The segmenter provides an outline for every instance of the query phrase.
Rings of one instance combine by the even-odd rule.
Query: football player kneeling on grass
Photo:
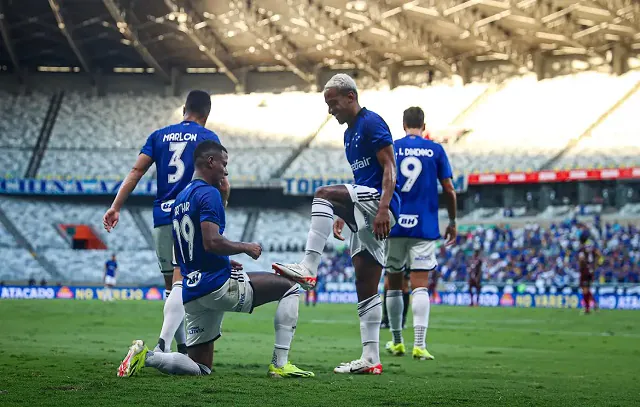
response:
[[[274,321],[275,331],[275,344],[272,362],[268,369],[268,376],[280,378],[301,377],[313,377],[314,373],[297,368],[288,361],[288,354],[298,319],[299,297],[299,285],[286,278],[267,272],[245,273],[240,264],[230,260],[229,256],[244,253],[257,260],[263,249],[256,243],[232,242],[223,236],[225,225],[225,211],[219,190],[215,187],[227,174],[227,150],[221,145],[212,141],[204,141],[195,148],[194,157],[196,170],[192,182],[177,196],[172,209],[172,218],[174,230],[175,253],[183,276],[183,300],[186,314],[187,346],[188,356],[180,353],[166,353],[150,351],[141,340],[135,340],[117,372],[120,377],[130,377],[144,367],[152,367],[169,374],[184,375],[205,375],[211,373],[215,340],[221,336],[222,319],[225,312],[252,312],[253,308],[274,301],[279,301]]]

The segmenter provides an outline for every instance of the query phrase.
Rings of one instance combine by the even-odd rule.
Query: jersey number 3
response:
[[[168,165],[176,168],[175,173],[168,175],[168,183],[175,183],[181,180],[183,176],[185,171],[185,167],[184,163],[181,158],[182,155],[187,145],[187,142],[171,142],[169,145],[169,150],[173,152],[173,153],[169,162]]]
[[[422,162],[417,157],[410,156],[403,159],[400,164],[400,172],[406,179],[401,189],[401,192],[409,192],[412,188],[420,175],[422,170]]]

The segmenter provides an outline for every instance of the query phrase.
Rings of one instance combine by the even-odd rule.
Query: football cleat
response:
[[[394,344],[393,341],[389,341],[388,343],[387,341],[385,348],[387,352],[395,356],[402,356],[406,353],[406,349],[404,343]]]
[[[293,264],[273,263],[272,268],[276,274],[281,275],[294,281],[300,284],[304,290],[310,290],[315,287],[317,280],[316,273],[313,272],[305,266],[301,264]]]
[[[426,349],[422,349],[418,347],[414,347],[413,350],[412,355],[414,359],[421,360],[434,360],[435,358],[434,356],[429,353]]]
[[[315,377],[314,373],[310,371],[305,371],[292,364],[289,362],[282,367],[278,368],[274,364],[270,364],[268,370],[268,376],[274,378],[310,378]]]
[[[349,374],[365,374],[382,375],[382,366],[380,363],[376,364],[371,363],[363,359],[359,359],[346,363],[342,363],[334,369],[334,373]]]
[[[134,375],[144,367],[146,354],[149,350],[142,340],[134,340],[126,356],[120,365],[117,372],[117,377],[130,377]]]

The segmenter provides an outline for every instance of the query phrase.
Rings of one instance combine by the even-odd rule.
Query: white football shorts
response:
[[[352,257],[363,251],[368,251],[380,265],[384,266],[386,260],[387,240],[380,241],[376,239],[373,233],[373,223],[378,211],[379,206],[380,194],[376,189],[360,185],[344,184],[348,190],[354,205],[354,217],[356,224],[347,224],[352,231],[350,243],[350,251]],[[396,220],[390,211],[391,227],[395,226]]]
[[[223,317],[225,312],[232,312],[251,313],[253,309],[253,289],[246,271],[232,271],[231,276],[219,289],[195,300],[189,302],[184,305],[185,311],[185,323],[187,335],[186,346],[192,346],[214,341],[220,337]]]
[[[114,286],[116,285],[116,277],[112,276],[105,276],[104,283],[105,285]]]
[[[437,267],[436,248],[436,241],[411,238],[390,238],[388,241],[388,254],[386,262],[386,272],[395,273],[405,271],[429,271],[433,270]]]
[[[158,263],[162,274],[172,274],[174,268],[177,264],[175,260],[173,236],[173,225],[163,225],[154,228],[152,232],[154,241]]]

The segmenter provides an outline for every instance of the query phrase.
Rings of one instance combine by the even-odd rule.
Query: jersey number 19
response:
[[[178,243],[183,262],[192,261],[193,257],[194,240],[195,232],[194,225],[189,215],[185,214],[180,222],[176,219],[173,220],[173,226]],[[183,239],[187,243],[188,253],[188,261],[185,255],[183,244]]]
[[[420,175],[422,170],[422,162],[417,158],[413,156],[410,156],[403,159],[400,164],[400,171],[402,175],[407,179],[401,188],[401,192],[409,192],[412,188]]]

